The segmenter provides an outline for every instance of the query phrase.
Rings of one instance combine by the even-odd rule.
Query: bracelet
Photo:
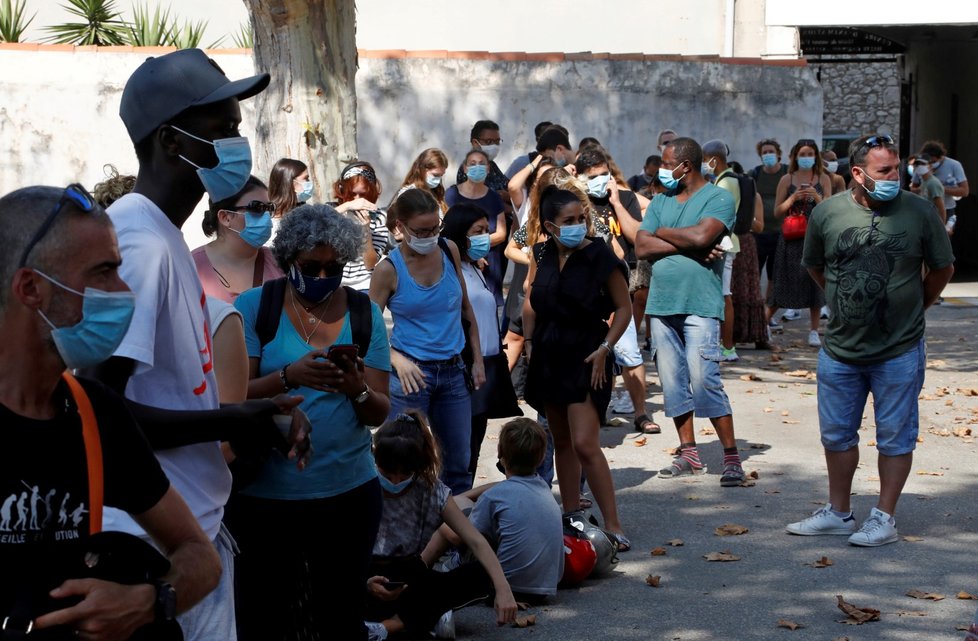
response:
[[[287,371],[288,363],[279,371],[279,376],[283,386],[286,392],[290,391],[292,388],[288,381],[286,369]]]
[[[613,353],[612,352],[612,348],[607,340],[605,340],[598,346],[605,348],[609,354]]]

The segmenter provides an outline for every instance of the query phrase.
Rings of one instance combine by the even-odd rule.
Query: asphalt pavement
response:
[[[920,436],[912,471],[896,514],[901,541],[878,548],[849,547],[845,537],[797,537],[784,533],[784,524],[804,518],[828,498],[824,459],[818,437],[815,370],[817,350],[807,345],[807,311],[774,339],[774,352],[738,347],[741,361],[723,364],[724,385],[733,405],[736,435],[746,471],[758,473],[752,487],[719,487],[722,451],[708,420],[696,420],[697,437],[709,474],[685,479],[658,479],[657,471],[670,462],[669,450],[678,444],[674,429],[661,413],[662,397],[654,367],[648,367],[649,404],[664,433],[643,438],[628,426],[602,428],[602,443],[613,473],[622,521],[633,545],[610,575],[588,580],[580,588],[560,590],[554,602],[519,614],[536,616],[533,626],[496,628],[491,609],[479,605],[455,612],[458,639],[565,641],[630,639],[680,641],[789,639],[793,641],[962,639],[978,601],[958,598],[959,592],[978,595],[978,514],[975,489],[978,484],[978,379],[975,375],[978,350],[978,286],[963,283],[945,290],[945,303],[927,312],[928,367],[920,404]],[[869,514],[879,490],[874,441],[872,403],[867,404],[859,448],[862,460],[854,482],[853,510],[859,523]],[[503,421],[493,421],[483,448],[478,481],[500,480],[495,464],[496,435]],[[852,626],[837,606],[837,594],[856,607],[880,610],[880,620]],[[746,527],[745,534],[720,537],[714,531],[727,523]],[[710,562],[703,557],[713,552],[730,552],[738,561]],[[646,585],[649,575],[660,577],[659,588]],[[912,589],[931,596],[923,599],[906,596]],[[650,554],[657,546],[665,549],[665,555]],[[779,627],[779,620],[799,628]],[[681,538],[681,547],[667,544]]]

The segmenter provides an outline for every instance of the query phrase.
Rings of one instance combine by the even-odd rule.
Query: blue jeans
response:
[[[696,417],[711,418],[732,415],[732,410],[721,380],[720,365],[719,321],[714,318],[706,318],[693,315],[672,315],[668,316],[651,316],[651,329],[652,349],[663,390],[665,415],[671,418],[694,412]]]
[[[829,451],[846,451],[858,445],[860,425],[868,394],[873,393],[876,430],[877,451],[884,456],[899,456],[912,452],[915,448],[919,425],[918,397],[923,386],[926,361],[926,347],[922,339],[914,348],[885,362],[869,365],[852,365],[835,360],[822,349],[818,357],[817,384],[819,421],[822,446]]]
[[[391,418],[409,409],[418,409],[426,415],[441,447],[442,461],[442,480],[456,496],[471,488],[472,478],[469,473],[471,429],[471,397],[465,382],[464,365],[459,357],[451,362],[416,362],[424,377],[425,387],[418,392],[405,395],[396,371],[391,371],[390,384]]]

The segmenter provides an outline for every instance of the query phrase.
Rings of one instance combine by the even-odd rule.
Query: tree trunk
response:
[[[256,122],[255,166],[267,173],[280,157],[296,158],[307,164],[320,202],[332,200],[331,183],[337,179],[341,166],[357,158],[355,74],[357,67],[355,0],[243,0],[250,13],[254,32],[254,55],[256,70],[271,74],[271,85],[256,97]]]

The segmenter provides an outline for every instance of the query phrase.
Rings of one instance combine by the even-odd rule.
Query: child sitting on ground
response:
[[[383,513],[373,552],[368,589],[368,630],[371,641],[385,639],[387,635],[405,630],[412,635],[425,635],[434,630],[438,638],[454,638],[454,625],[451,618],[452,609],[487,598],[494,589],[497,625],[515,621],[517,606],[500,564],[487,540],[476,530],[451,498],[451,490],[439,480],[439,455],[434,437],[419,411],[399,415],[379,428],[374,436],[374,457],[383,493]],[[472,552],[477,562],[463,564],[449,572],[436,572],[430,568],[434,559],[423,552],[431,537],[444,522]]]
[[[521,417],[510,421],[504,425],[499,435],[497,450],[500,463],[507,478],[503,481],[474,488],[455,500],[465,512],[476,501],[469,515],[470,521],[488,540],[495,550],[506,577],[518,601],[537,604],[556,594],[557,585],[562,575],[564,557],[561,512],[546,482],[535,473],[548,447],[546,433],[542,426],[532,419]],[[462,542],[443,526],[433,539],[425,556],[436,557],[448,544],[457,545]]]

